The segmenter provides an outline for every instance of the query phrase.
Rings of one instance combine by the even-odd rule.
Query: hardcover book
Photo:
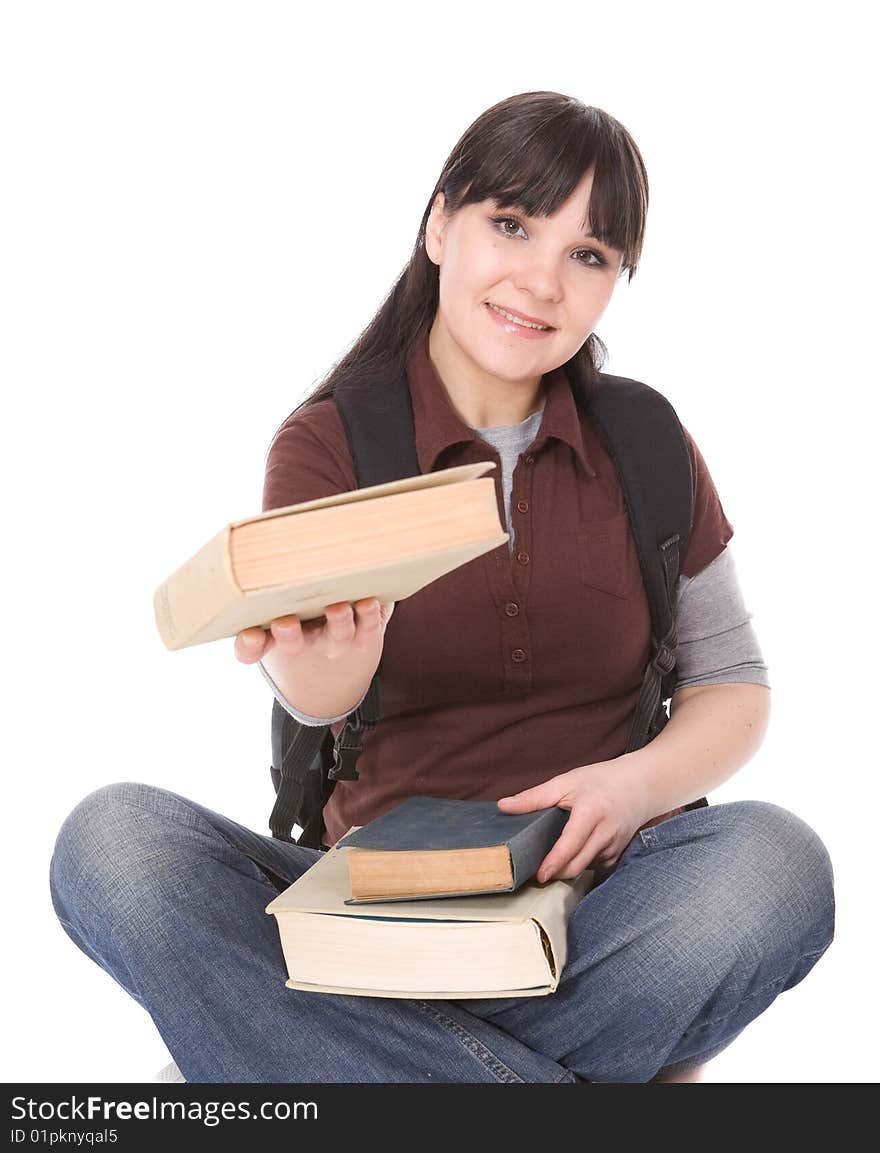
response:
[[[346,837],[351,893],[348,903],[407,900],[515,891],[536,874],[539,865],[559,837],[570,814],[558,806],[520,814],[504,813],[494,801],[477,801],[428,796],[412,796]]]
[[[170,651],[231,636],[248,627],[267,627],[274,618],[294,613],[303,621],[321,617],[329,604],[375,597],[383,604],[403,600],[446,573],[507,542],[509,534],[502,529],[494,477],[482,475],[497,466],[494,461],[484,461],[354,490],[277,509],[228,524],[154,590],[154,615],[162,641]]]

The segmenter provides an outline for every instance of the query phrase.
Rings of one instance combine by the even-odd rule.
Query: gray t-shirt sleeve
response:
[[[344,719],[349,713],[327,718],[313,717],[298,710],[286,699],[266,669],[261,660],[258,663],[263,676],[270,686],[276,698],[288,713],[303,724],[309,726],[318,726],[331,724]],[[354,708],[358,707],[369,691],[369,686],[360,700]]]
[[[692,578],[681,575],[677,585],[677,654],[678,670],[677,689],[694,685],[739,682],[762,684],[770,687],[768,672],[756,634],[751,624],[752,614],[747,611],[737,576],[733,555],[728,544],[719,555]]]

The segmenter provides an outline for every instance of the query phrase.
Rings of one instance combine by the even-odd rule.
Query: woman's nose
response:
[[[562,278],[557,260],[549,255],[543,256],[532,253],[523,257],[512,278],[515,288],[531,296],[540,303],[549,304],[557,303],[562,298]]]

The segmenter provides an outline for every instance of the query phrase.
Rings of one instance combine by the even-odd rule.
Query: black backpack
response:
[[[636,380],[600,373],[600,387],[592,398],[575,389],[579,408],[585,408],[614,463],[621,483],[651,612],[652,659],[648,661],[625,752],[643,747],[661,731],[669,719],[666,703],[676,688],[676,639],[674,597],[681,560],[686,554],[693,514],[691,455],[675,410],[663,394]],[[347,718],[335,741],[330,727],[301,725],[275,698],[271,718],[272,763],[270,771],[276,797],[269,824],[273,837],[290,842],[294,822],[303,829],[296,844],[323,849],[323,808],[338,779],[357,780],[356,763],[364,730],[372,730],[380,719],[380,662],[365,698]],[[349,439],[359,489],[419,474],[411,399],[405,371],[401,370],[383,386],[381,394],[340,383],[332,393]],[[688,809],[709,805],[704,796],[684,807]]]

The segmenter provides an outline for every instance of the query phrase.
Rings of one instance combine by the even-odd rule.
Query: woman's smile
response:
[[[500,325],[506,333],[513,334],[526,339],[540,339],[550,337],[556,330],[552,328],[539,328],[527,322],[514,319],[512,314],[505,314],[500,311],[499,307],[487,301],[484,307],[494,323]]]

